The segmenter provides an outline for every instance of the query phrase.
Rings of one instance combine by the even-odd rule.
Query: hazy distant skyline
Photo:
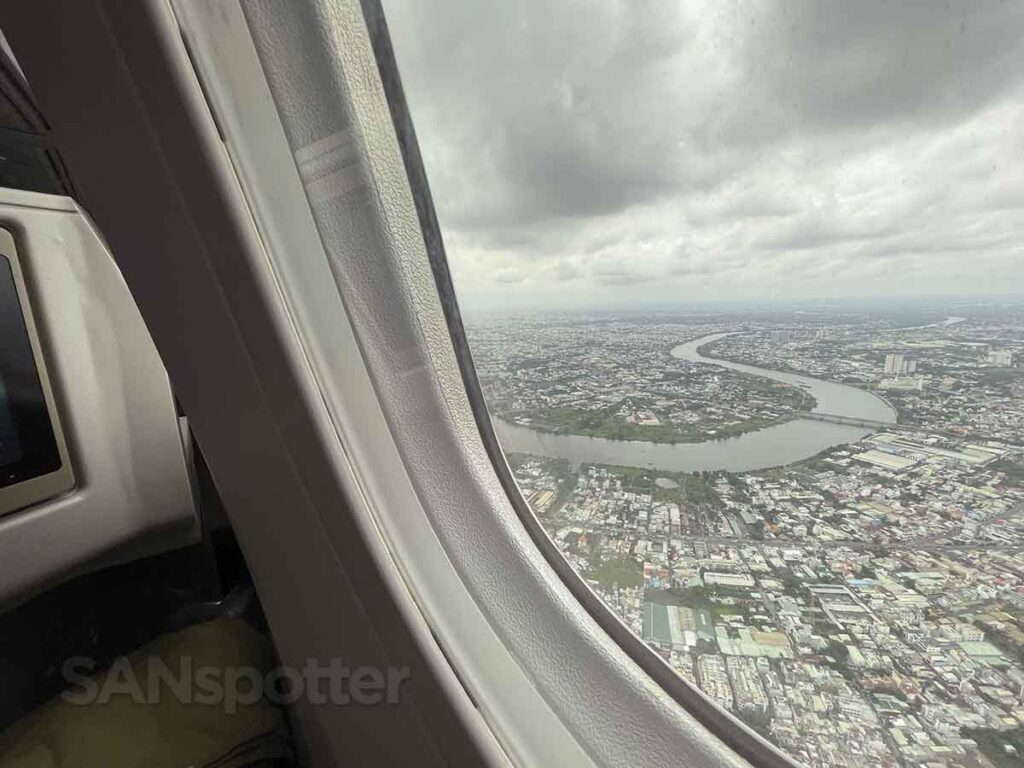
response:
[[[513,309],[684,303],[728,298],[777,300],[852,296],[997,294],[1022,290],[1024,271],[1024,2],[954,2],[680,2],[676,0],[383,0],[460,299],[465,308],[504,306]]]

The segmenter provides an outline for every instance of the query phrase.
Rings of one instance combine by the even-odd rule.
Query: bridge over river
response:
[[[691,340],[672,349],[671,355],[680,360],[713,365],[779,381],[806,391],[816,399],[815,409],[799,418],[727,439],[677,444],[613,440],[566,434],[553,434],[496,419],[493,424],[505,452],[516,452],[567,459],[574,464],[591,463],[654,468],[674,472],[684,472],[724,470],[738,472],[755,470],[787,464],[807,458],[833,446],[854,442],[879,429],[896,427],[896,412],[885,400],[864,389],[793,373],[776,371],[702,355],[697,349],[730,334],[722,333]]]
[[[873,430],[890,429],[896,429],[914,431],[921,431],[921,428],[912,425],[896,424],[889,422],[818,412],[810,412],[801,415],[801,418],[823,422],[864,428]]]

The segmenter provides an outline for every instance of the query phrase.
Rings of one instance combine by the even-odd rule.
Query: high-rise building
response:
[[[909,359],[902,354],[887,354],[885,360],[884,373],[895,375],[908,374],[915,373],[917,369],[917,361]]]
[[[1000,367],[1013,367],[1013,352],[1010,350],[993,350],[988,353],[988,362],[993,365]]]

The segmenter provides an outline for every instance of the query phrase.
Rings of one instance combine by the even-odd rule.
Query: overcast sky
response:
[[[383,0],[461,302],[468,309],[499,306],[517,309],[681,303],[697,300],[1024,292],[1024,3],[1019,0],[746,2],[662,0]]]

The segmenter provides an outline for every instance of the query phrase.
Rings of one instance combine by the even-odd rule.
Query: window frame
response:
[[[412,118],[404,92],[381,0],[360,0],[415,203],[431,267],[466,391],[485,449],[499,480],[523,526],[543,556],[595,622],[653,679],[677,702],[683,706],[742,757],[759,766],[774,768],[791,768],[797,764],[791,757],[763,738],[684,679],[635,633],[606,605],[559,550],[521,491],[499,442],[476,370],[445,252],[443,239]]]
[[[608,632],[568,586],[579,576],[559,574],[513,506],[519,491],[503,482],[483,440],[428,251],[441,243],[435,221],[422,222],[414,199],[427,189],[411,178],[401,143],[412,135],[396,127],[384,80],[397,77],[392,57],[386,75],[370,40],[385,31],[379,5],[350,0],[150,0],[122,7],[107,0],[86,0],[62,10],[56,0],[18,7],[20,34],[41,44],[26,66],[45,111],[61,129],[62,153],[111,244],[193,424],[254,576],[283,662],[301,664],[304,652],[360,651],[370,659],[414,658],[418,677],[415,699],[402,709],[368,712],[296,705],[314,755],[331,765],[359,738],[392,758],[431,737],[423,764],[479,764],[582,765],[745,766],[745,754],[764,766],[780,752],[717,706],[705,717],[675,699]],[[339,232],[299,172],[302,129],[335,129],[329,109],[349,116],[353,145],[346,227]],[[50,55],[41,42],[65,32],[68,45]],[[299,45],[280,45],[298,27],[308,32]],[[602,620],[618,619],[597,603]],[[283,564],[281,552],[303,553]]]
[[[653,679],[677,702],[683,706],[742,757],[766,768],[793,768],[795,761],[684,679],[638,636],[607,606],[560,551],[522,493],[500,445],[476,370],[461,314],[428,181],[413,122],[404,93],[381,0],[360,0],[410,183],[431,267],[466,391],[485,449],[497,476],[523,526],[543,556],[595,622]]]
[[[532,704],[526,687],[500,693],[486,667],[500,656],[520,667],[534,687],[554,686],[553,671],[538,664],[536,649],[515,646],[515,631],[486,616],[503,648],[471,648],[464,635],[470,626],[455,631],[444,612],[418,581],[411,548],[401,545],[394,521],[387,521],[386,504],[373,504],[379,520],[446,656],[475,701],[517,700],[514,713],[491,704],[485,717],[517,764],[629,764],[629,755],[645,749],[657,764],[754,763],[772,768],[795,765],[792,759],[683,679],[603,604],[556,548],[523,498],[494,435],[464,332],[427,181],[380,4],[377,0],[307,0],[286,12],[256,0],[241,7],[285,132],[308,129],[311,109],[283,79],[275,88],[274,71],[283,70],[294,78],[311,57],[309,49],[292,60],[282,52],[300,48],[277,39],[259,39],[271,29],[300,25],[327,53],[318,64],[332,71],[304,71],[302,81],[334,86],[318,93],[320,103],[336,98],[352,120],[350,140],[362,143],[357,159],[380,229],[379,255],[393,261],[388,271],[364,276],[365,265],[349,265],[349,275],[335,278],[384,416],[422,506],[468,595],[486,615],[486,577],[463,559],[452,542],[457,537],[435,514],[441,503],[429,497],[431,478],[424,478],[423,440],[409,430],[455,429],[462,454],[449,459],[466,470],[465,486],[479,494],[478,508],[489,504],[488,529],[498,529],[534,581],[542,583],[549,617],[573,616],[575,642],[594,650],[603,685],[619,691],[631,716],[628,723],[587,712],[590,702],[553,702],[549,688]],[[259,196],[282,182],[279,175],[259,177],[269,151],[267,144],[243,159],[230,126],[252,123],[237,112],[245,107],[229,94],[216,95],[218,77],[211,72],[212,44],[200,53],[198,39],[211,23],[177,2],[194,61],[229,149],[235,143],[233,161],[266,242],[280,206],[260,205]],[[394,382],[415,367],[392,353],[415,337],[415,354],[434,381],[418,393],[445,425],[397,413],[415,395]],[[329,354],[314,337],[325,321],[303,294],[313,286],[289,285],[290,277],[279,272],[278,278],[294,313],[309,312],[308,322],[299,321],[309,357],[329,369]],[[405,310],[386,317],[359,316],[357,307],[386,293],[387,278],[396,280],[389,310]],[[282,242],[267,248],[278,270],[288,270],[277,255],[292,250]],[[575,741],[584,751],[574,759],[555,758],[557,740],[570,755]],[[289,135],[289,155],[300,156],[307,145]],[[326,375],[318,382],[329,401],[336,382]],[[368,487],[381,466],[359,466]],[[380,330],[384,324],[403,325],[390,340]],[[513,514],[515,530],[498,506],[503,502]],[[332,407],[336,420],[345,406],[338,396]],[[645,734],[630,734],[640,721],[648,724]],[[344,256],[324,245],[328,261]],[[427,442],[435,453],[445,440],[432,438]],[[534,707],[545,716],[523,716]],[[366,430],[351,423],[349,434]],[[317,221],[322,237],[327,225]],[[521,550],[527,540],[533,551]]]

